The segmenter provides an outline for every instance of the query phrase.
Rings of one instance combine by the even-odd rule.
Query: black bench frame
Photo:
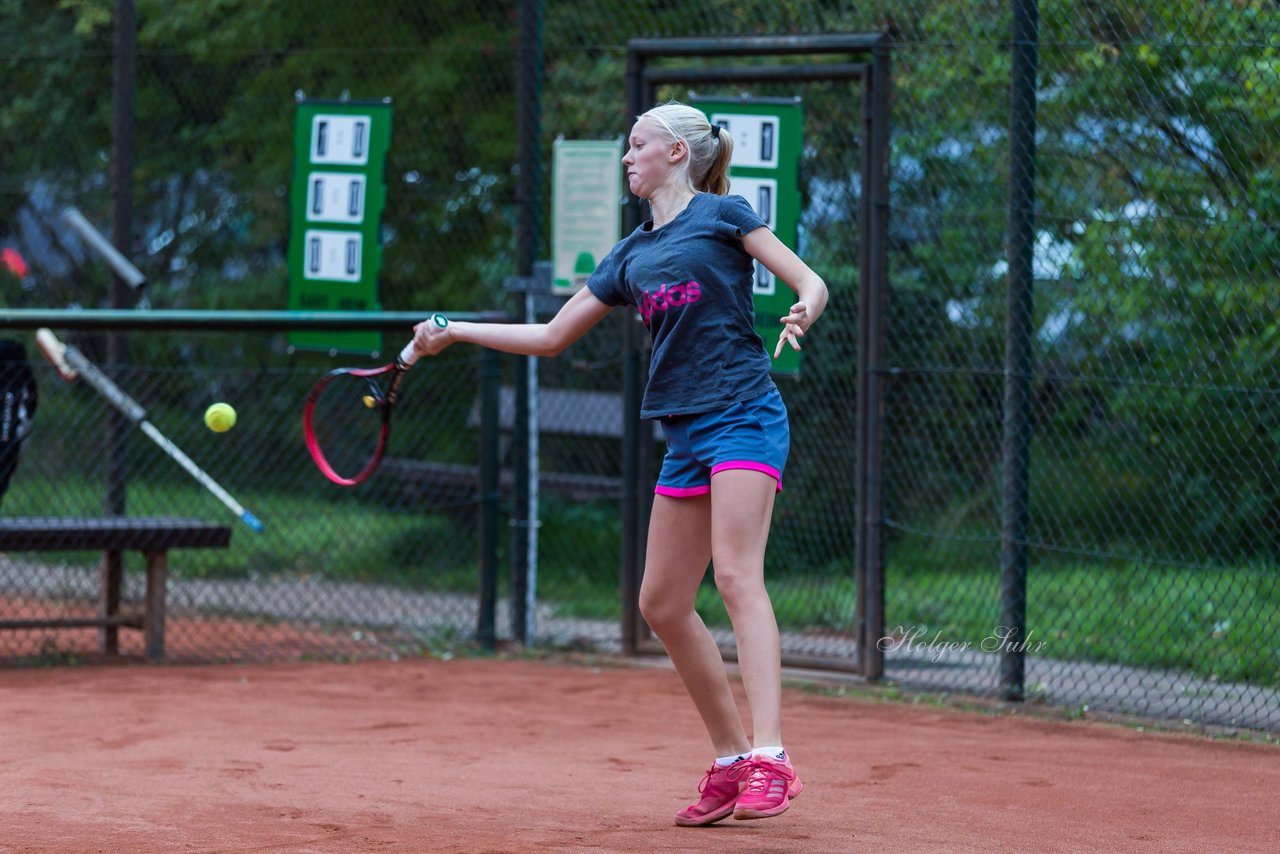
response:
[[[0,629],[99,627],[102,651],[109,654],[118,653],[118,628],[123,627],[143,630],[147,659],[162,660],[165,653],[165,623],[168,570],[167,551],[174,548],[227,548],[230,542],[230,528],[198,520],[161,517],[123,517],[18,517],[0,518],[0,551],[102,551],[101,573],[102,577],[98,616],[48,619],[0,620]],[[142,614],[125,614],[120,611],[120,593],[123,575],[120,553],[127,550],[140,550],[146,557],[146,590]]]

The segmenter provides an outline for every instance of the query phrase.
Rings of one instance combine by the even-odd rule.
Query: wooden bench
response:
[[[0,518],[0,551],[13,552],[36,551],[103,551],[99,616],[49,619],[0,620],[0,629],[100,627],[103,652],[113,654],[118,651],[118,629],[122,627],[138,629],[144,633],[146,656],[152,660],[163,660],[165,639],[164,631],[168,568],[167,551],[176,548],[227,548],[230,542],[230,527],[190,519],[159,517],[16,517]],[[128,550],[140,550],[146,557],[146,590],[142,614],[126,614],[120,612],[120,594],[122,575],[119,553]]]

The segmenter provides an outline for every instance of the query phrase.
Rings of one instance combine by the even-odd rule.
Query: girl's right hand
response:
[[[454,342],[452,323],[442,328],[437,325],[432,318],[428,319],[414,326],[414,348],[419,354],[433,356],[438,354]]]

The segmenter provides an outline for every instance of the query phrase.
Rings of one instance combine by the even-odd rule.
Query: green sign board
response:
[[[725,128],[732,137],[734,145],[730,166],[730,192],[744,197],[784,244],[795,250],[797,245],[800,198],[798,182],[798,167],[803,139],[803,114],[799,98],[748,98],[719,99],[693,98],[692,103],[707,114],[709,121]],[[754,290],[756,328],[771,354],[781,328],[778,321],[795,301],[795,295],[785,283],[778,282],[766,268],[757,263]],[[773,361],[773,372],[783,374],[796,374],[800,367],[800,354],[786,346],[780,357]]]
[[[621,141],[574,141],[557,139],[554,145],[552,187],[552,288],[556,294],[572,294],[583,286],[600,261],[612,248],[619,238],[621,222],[622,175],[621,162],[623,154]]]
[[[380,225],[386,197],[384,173],[390,135],[392,110],[389,100],[377,102],[301,101],[296,110],[294,138],[294,170],[290,201],[291,221],[288,262],[290,284],[287,308],[299,311],[379,311],[377,283],[381,265]],[[290,344],[298,348],[354,352],[378,352],[381,348],[381,334],[367,331],[339,332],[303,331],[290,333]]]

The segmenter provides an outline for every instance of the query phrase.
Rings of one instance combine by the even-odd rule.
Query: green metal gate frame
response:
[[[873,680],[884,676],[884,655],[877,642],[884,635],[884,565],[881,533],[883,436],[882,346],[887,285],[888,166],[890,58],[893,41],[884,33],[781,36],[635,39],[629,42],[626,77],[628,116],[638,116],[656,103],[656,88],[664,84],[848,81],[861,84],[861,192],[859,202],[859,313],[856,423],[856,650],[853,662],[838,658],[783,655],[784,665],[851,670]],[[622,504],[622,649],[630,654],[663,652],[639,612],[639,590],[643,567],[649,506],[652,500],[653,474],[645,468],[651,456],[652,431],[642,429],[639,414],[645,371],[641,335],[634,324],[627,324],[624,346],[625,428],[623,443],[624,498]],[[667,67],[651,64],[664,59],[691,58],[781,57],[835,55],[855,60],[755,66]],[[625,213],[624,234],[638,226],[641,220],[639,200],[632,197]]]

